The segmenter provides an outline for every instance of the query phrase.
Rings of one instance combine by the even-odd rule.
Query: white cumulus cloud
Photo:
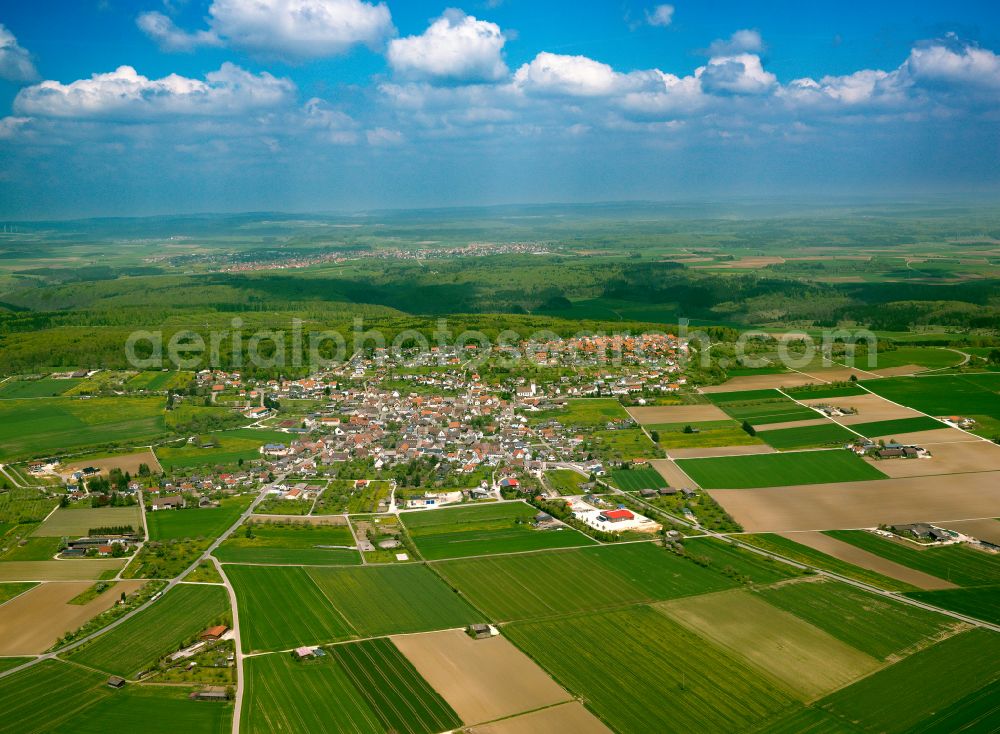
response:
[[[152,39],[156,41],[161,50],[179,52],[188,52],[203,46],[221,46],[221,40],[215,32],[210,30],[201,30],[193,32],[188,32],[176,26],[173,20],[161,12],[155,11],[141,13],[136,20],[137,26]]]
[[[160,79],[148,79],[129,66],[122,66],[110,73],[98,74],[66,84],[49,80],[21,90],[14,101],[14,109],[19,115],[61,118],[139,120],[171,119],[180,116],[229,116],[283,106],[293,99],[296,89],[294,83],[287,79],[277,78],[266,72],[256,75],[230,63],[224,63],[219,70],[208,73],[203,80],[172,74]]]
[[[749,29],[736,30],[728,39],[718,39],[713,42],[706,51],[706,55],[711,57],[730,56],[746,53],[760,53],[763,49],[763,39],[758,31]]]
[[[423,34],[392,40],[388,48],[388,61],[395,71],[405,76],[430,80],[486,82],[499,80],[509,73],[502,56],[505,39],[498,25],[466,14],[458,10],[450,9],[431,24]]]
[[[909,57],[903,65],[909,76],[915,83],[933,86],[969,86],[987,89],[1000,89],[1000,56],[989,50],[959,41],[952,33],[943,40],[924,44],[912,49]]]
[[[372,4],[356,0],[214,0],[209,9],[212,29],[235,46],[251,51],[297,59],[308,59],[342,54],[358,44],[376,48],[393,32],[390,11],[384,3]]]
[[[0,79],[16,82],[30,82],[36,80],[39,76],[28,52],[20,46],[14,34],[0,23]]]
[[[706,92],[713,93],[750,95],[767,93],[776,87],[777,79],[775,75],[764,70],[760,58],[753,54],[740,54],[732,56],[712,57],[707,65],[699,68],[696,72],[700,79],[702,87]]]
[[[357,0],[214,0],[209,8],[209,28],[192,32],[178,28],[171,19],[161,13],[153,11],[141,14],[137,20],[139,27],[157,42],[164,50],[187,51],[199,46],[225,44],[254,53],[297,61],[340,55],[359,45],[377,49],[395,32],[388,7],[382,2],[374,4]]]
[[[521,66],[514,75],[514,85],[526,92],[543,95],[556,95],[578,97],[602,97],[621,93],[641,87],[649,72],[636,72],[625,74],[615,71],[610,65],[582,56],[560,55],[542,51],[532,61]]]
[[[673,5],[667,4],[660,4],[651,9],[646,11],[646,20],[648,24],[652,26],[663,27],[669,26],[672,22],[675,9]]]

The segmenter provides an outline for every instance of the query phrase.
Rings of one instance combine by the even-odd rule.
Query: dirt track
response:
[[[395,636],[390,638],[417,670],[448,703],[464,722],[485,722],[571,700],[571,696],[530,659],[502,636],[475,641],[462,630],[447,630],[433,633]]]
[[[724,420],[730,420],[729,416],[714,405],[707,404],[703,405],[692,405],[631,407],[626,409],[634,420],[643,425]]]
[[[672,461],[666,459],[650,460],[649,465],[658,471],[670,487],[679,488],[696,488],[700,485],[698,485]]]
[[[123,592],[130,593],[144,584],[145,580],[121,581],[97,598],[84,605],[72,605],[67,602],[91,586],[90,582],[45,583],[38,586],[0,607],[0,655],[12,656],[40,654],[50,648],[63,634],[77,629],[93,617],[111,607]]]
[[[836,422],[846,425],[923,416],[919,412],[893,403],[873,394],[831,398],[817,398],[800,400],[805,404],[811,406],[828,405],[844,409],[853,408],[857,410],[858,414],[841,416],[833,418]]]
[[[97,580],[103,572],[110,570],[119,571],[125,564],[127,559],[75,559],[71,560],[27,561],[7,561],[0,564],[0,581],[42,581],[49,580],[56,581]]]
[[[110,469],[115,468],[128,472],[133,475],[137,474],[140,464],[144,463],[154,472],[163,472],[162,468],[151,450],[119,455],[105,458],[74,462],[60,466],[59,471],[60,475],[67,476],[78,470],[89,466],[101,469],[103,474],[107,474]]]
[[[709,393],[740,391],[786,387],[792,387],[809,384],[821,384],[823,381],[804,374],[792,372],[776,374],[741,376],[735,377],[720,385],[709,386],[702,388],[702,392]]]
[[[993,517],[1000,506],[1000,472],[981,472],[949,477],[935,476],[768,488],[711,490],[710,494],[749,532],[771,532],[874,527],[881,523],[938,522]]]
[[[956,585],[945,580],[899,564],[865,550],[818,532],[803,532],[801,533],[780,533],[781,536],[824,553],[838,559],[855,565],[910,584],[924,590],[932,590],[956,588]],[[1000,522],[995,523],[1000,527]]]
[[[1000,521],[993,519],[984,519],[982,520],[974,520],[943,523],[942,527],[959,532],[963,534],[983,540],[996,545],[1000,545]]]
[[[922,446],[929,444],[961,442],[981,442],[982,438],[954,428],[947,427],[945,428],[905,433],[888,434],[881,436],[873,436],[873,440],[883,439],[887,441],[894,438],[901,444],[914,444]]]
[[[489,724],[467,728],[470,734],[551,734],[555,732],[570,732],[574,734],[613,734],[608,728],[579,702],[572,702]]]
[[[771,430],[777,430],[787,428],[797,428],[830,423],[829,419],[822,417],[816,417],[818,418],[757,425],[753,426],[758,433],[765,433]]]

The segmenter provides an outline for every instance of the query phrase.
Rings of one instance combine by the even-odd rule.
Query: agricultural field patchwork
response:
[[[830,692],[875,670],[880,665],[877,660],[848,645],[822,630],[746,591],[736,590],[660,603],[656,608],[696,634],[718,645],[737,658],[762,671],[774,680],[779,681],[784,690],[804,702]]]
[[[786,611],[826,632],[854,648],[880,660],[884,660],[941,633],[954,624],[949,618],[939,614],[889,600],[841,583],[832,581],[816,581],[808,583],[789,584],[754,590],[768,603]]]
[[[0,401],[0,460],[7,461],[13,459],[58,454],[88,446],[128,441],[133,444],[159,437],[165,432],[164,413],[165,401],[161,398],[93,398],[85,399],[60,397],[6,400]]]
[[[614,485],[625,491],[637,491],[643,489],[657,489],[666,486],[666,482],[660,474],[654,469],[646,467],[633,467],[626,470],[614,470],[611,474],[611,479]]]
[[[771,454],[691,459],[679,459],[676,464],[699,485],[706,489],[772,487],[884,479],[885,475],[851,452],[844,450],[832,449]]]
[[[60,538],[66,536],[86,536],[94,529],[129,526],[138,531],[142,530],[141,510],[138,505],[124,507],[82,508],[59,508],[46,519],[33,534],[39,537]]]
[[[482,620],[481,616],[426,568],[420,564],[384,565],[353,568],[246,566],[227,564],[223,569],[235,586],[239,607],[246,612],[243,635],[244,646],[248,651],[285,649],[304,644],[320,644],[374,635],[459,627]],[[281,609],[296,608],[296,614],[290,616]]]
[[[906,595],[915,599],[974,618],[1000,625],[1000,584],[956,589],[945,589],[933,591],[911,592]]]
[[[241,731],[253,734],[257,733],[315,731],[343,731],[358,734],[429,734],[457,727],[461,720],[415,671],[389,640],[385,638],[327,648],[323,657],[306,661],[294,661],[288,653],[259,656],[247,660],[246,704]]]
[[[1000,678],[1000,670],[995,663],[1000,650],[1000,635],[981,629],[975,629],[954,636],[920,651],[870,676],[819,701],[814,705],[869,731],[899,732],[910,731],[913,726],[932,724],[935,716],[947,712],[949,706],[988,687]]]
[[[181,584],[170,590],[146,609],[93,641],[68,653],[68,658],[85,665],[128,678],[134,678],[159,660],[163,656],[176,650],[207,627],[230,620],[229,597],[223,588],[216,586]]]
[[[582,611],[617,607],[627,604],[663,600],[735,587],[738,582],[711,568],[681,557],[646,542],[616,546],[442,562],[434,564],[434,569],[493,620],[503,621],[547,617]]]
[[[156,456],[163,468],[168,470],[198,467],[227,466],[231,467],[242,462],[248,462],[261,458],[260,447],[269,443],[289,443],[291,437],[285,433],[261,429],[244,428],[211,433],[211,440],[208,444],[186,443],[180,446],[174,445],[160,446],[156,447]]]
[[[731,419],[723,420],[686,423],[665,423],[648,425],[647,429],[658,439],[658,445],[666,450],[684,448],[698,448],[754,445],[763,443],[759,436],[752,436],[743,429],[739,422]]]
[[[150,539],[156,541],[179,540],[187,538],[215,538],[231,526],[251,503],[253,497],[247,495],[221,499],[219,507],[150,511],[146,517],[149,530]]]
[[[285,522],[249,522],[227,539],[214,553],[220,561],[232,563],[246,563],[320,565],[361,564],[361,558],[358,552],[349,526],[345,524],[315,523],[289,521]]]
[[[867,423],[852,424],[851,429],[869,438],[874,438],[946,428],[945,424],[933,418],[921,416],[912,418],[905,418]]]
[[[481,555],[591,545],[595,543],[587,536],[569,527],[541,530],[533,527],[532,520],[539,510],[523,502],[505,502],[455,508],[445,508],[427,511],[403,513],[400,517],[424,559],[433,560]]]
[[[564,620],[521,622],[507,626],[504,632],[571,692],[584,698],[600,717],[617,730],[633,732],[646,731],[671,732],[741,730],[759,725],[794,705],[794,697],[752,667],[655,610],[640,606],[626,610],[575,616],[571,622]]]
[[[857,434],[833,422],[826,422],[821,424],[798,427],[792,427],[758,431],[757,436],[772,447],[781,451],[825,447],[843,446],[858,438]]]
[[[963,545],[921,548],[912,543],[887,539],[865,531],[844,531],[826,531],[828,535],[908,567],[916,569],[961,586],[976,586],[996,584],[1000,581],[1000,555],[975,550]]]
[[[61,661],[49,660],[0,680],[0,707],[5,713],[0,719],[0,732],[7,733],[69,731],[98,734],[112,730],[140,729],[151,734],[168,734],[179,730],[212,734],[225,734],[231,730],[232,706],[226,702],[207,704],[187,699],[188,688],[130,685],[118,690],[111,690],[106,684],[107,676]],[[60,705],[51,705],[54,696]]]

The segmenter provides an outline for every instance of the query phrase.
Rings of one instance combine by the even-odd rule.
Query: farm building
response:
[[[121,688],[125,685],[125,679],[119,676],[110,676],[107,681],[108,686],[116,689]]]
[[[210,627],[201,632],[199,636],[199,640],[211,641],[218,640],[228,631],[228,627],[225,625],[215,625],[217,626]]]
[[[634,519],[634,514],[630,511],[626,509],[617,509],[613,510],[605,510],[600,513],[600,519],[605,522],[615,523],[625,521],[630,521]]]
[[[185,507],[185,501],[182,495],[171,495],[169,496],[161,497],[154,499],[151,506],[153,511],[168,509],[177,509]]]

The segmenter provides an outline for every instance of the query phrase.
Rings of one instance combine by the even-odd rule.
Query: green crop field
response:
[[[920,548],[911,543],[882,538],[865,531],[838,531],[827,531],[826,534],[903,565],[949,581],[960,586],[973,586],[997,584],[1000,579],[1000,556],[971,549],[961,544],[938,547]]]
[[[245,563],[323,565],[335,565],[361,563],[360,553],[356,550],[352,533],[348,525],[318,524],[299,522],[255,522],[245,526],[228,538],[214,553],[220,561],[232,563]]]
[[[909,729],[910,734],[953,734],[957,732],[1000,732],[1000,679],[993,682],[969,694],[929,716]]]
[[[216,538],[233,525],[252,500],[252,496],[239,496],[222,499],[218,508],[188,508],[180,510],[162,510],[146,513],[150,539],[159,541],[189,538]]]
[[[857,438],[856,434],[840,425],[831,421],[826,423],[799,427],[792,427],[780,429],[758,431],[757,436],[774,448],[780,450],[787,450],[831,446],[842,446]]]
[[[181,584],[172,589],[146,609],[93,641],[68,653],[67,657],[82,664],[132,679],[167,654],[173,651],[207,627],[229,617],[229,598],[224,588],[213,586]]]
[[[637,428],[628,429],[596,430],[587,436],[583,448],[596,457],[606,462],[611,461],[628,461],[646,459],[664,458],[663,451],[647,437],[645,432]]]
[[[545,472],[545,477],[548,483],[561,495],[578,495],[583,493],[579,485],[588,481],[586,477],[571,469],[559,469]]]
[[[387,638],[381,638],[331,647],[328,653],[337,660],[371,707],[383,720],[387,731],[403,734],[419,734],[452,730],[460,726],[461,721],[451,708],[418,673],[412,665]]]
[[[665,615],[645,606],[627,610],[577,616],[569,620],[515,623],[505,628],[505,633],[573,693],[584,698],[600,716],[618,731],[642,732],[738,731],[751,729],[793,705],[792,697],[746,664],[680,626]]]
[[[972,417],[985,424],[996,425],[1000,420],[1000,393],[996,375],[987,373],[923,377],[905,377],[864,381],[863,385],[871,391],[888,399],[931,415],[940,417],[957,416]]]
[[[741,541],[767,551],[813,567],[829,571],[844,577],[857,580],[885,590],[902,592],[915,591],[916,587],[906,583],[851,564],[809,547],[775,534],[749,534],[740,536]]]
[[[36,380],[11,379],[0,384],[0,399],[40,398],[45,397],[57,397],[84,381],[80,379],[63,379],[43,378]]]
[[[873,422],[852,425],[851,429],[869,438],[892,435],[946,428],[945,424],[931,417],[921,416],[917,417]]]
[[[932,591],[912,592],[906,595],[924,602],[995,624],[1000,624],[1000,585]]]
[[[4,672],[12,669],[30,661],[35,658],[29,657],[0,657],[0,672]]]
[[[19,673],[0,679],[0,734],[24,734],[28,732],[52,732],[62,730],[65,725],[102,697],[102,692],[97,688],[105,683],[106,677],[102,674],[60,661],[47,660]],[[54,701],[58,701],[58,705],[52,705]]]
[[[45,497],[37,489],[21,488],[14,488],[0,493],[0,523],[7,526],[7,532],[14,524],[40,522],[56,507],[58,500],[53,497]]]
[[[746,421],[754,425],[759,425],[817,418],[819,414],[813,409],[801,405],[775,390],[759,390],[740,393],[719,393],[709,394],[708,397],[730,416],[740,422]],[[741,400],[738,395],[744,396]]]
[[[931,369],[938,369],[959,364],[963,358],[957,351],[932,347],[900,347],[889,351],[880,349],[877,354],[877,369],[881,369],[911,365],[916,365]],[[859,360],[862,366],[867,366],[867,360]]]
[[[241,459],[246,462],[261,458],[260,446],[270,443],[288,443],[293,437],[289,434],[277,431],[249,428],[243,428],[212,433],[212,437],[217,444],[206,448],[191,444],[180,447],[157,447],[155,451],[158,460],[165,470],[203,466],[222,466],[238,464]]]
[[[148,398],[115,398],[82,399],[66,398],[44,398],[0,401],[0,460],[7,461],[12,459],[57,454],[93,445],[127,441],[134,445],[161,436],[164,432],[164,399],[156,397]]]
[[[33,534],[39,536],[58,538],[65,536],[83,536],[88,534],[91,529],[106,527],[129,526],[138,531],[142,529],[141,511],[138,505],[124,507],[103,507],[99,508],[81,507],[60,508],[47,518]]]
[[[886,478],[882,473],[851,452],[837,449],[770,454],[720,457],[697,459],[680,459],[676,462],[686,474],[704,489],[734,488],[746,488],[859,481]]]
[[[245,651],[279,650],[306,644],[317,644],[349,639],[356,635],[342,615],[338,613],[304,568],[297,567],[224,565],[223,570],[234,586],[241,617],[241,637]],[[294,608],[294,615],[288,612]]]
[[[756,584],[768,584],[797,576],[801,573],[792,566],[735,546],[716,538],[691,538],[683,540],[683,545],[687,553],[703,562],[707,560],[715,570],[726,570],[728,575],[737,575]]]
[[[868,731],[895,732],[911,731],[911,727],[928,723],[932,716],[947,711],[947,707],[988,686],[1000,678],[1000,668],[995,664],[1000,651],[1000,634],[980,629],[974,629],[952,637],[922,650],[870,676],[819,701],[816,705]]]
[[[666,487],[667,483],[655,469],[645,467],[637,468],[612,470],[611,481],[618,487],[626,491],[637,491],[643,489],[655,489]]]
[[[406,513],[400,515],[422,557],[432,560],[479,555],[592,545],[595,541],[571,528],[540,530],[533,527],[531,521],[539,510],[523,502],[507,502]]]
[[[450,561],[434,564],[434,569],[492,619],[501,621],[545,617],[587,610],[603,609],[649,601],[656,601],[726,589],[736,586],[737,582],[710,567],[704,567],[651,544],[629,544],[578,550]]]
[[[809,385],[784,389],[783,392],[792,397],[798,400],[807,400],[854,396],[866,394],[867,391],[858,385],[850,384],[844,385]]]
[[[577,399],[569,400],[565,408],[554,409],[530,414],[530,420],[535,423],[551,420],[555,420],[566,426],[592,427],[602,425],[611,422],[631,420],[629,416],[617,399],[595,398],[593,399]]]
[[[234,584],[240,608],[244,613],[243,646],[249,651],[284,649],[302,644],[318,644],[374,635],[460,627],[483,618],[424,566],[415,563],[396,566],[380,565],[352,568],[238,566],[227,565],[223,568]],[[290,608],[297,610],[293,616],[280,612]]]
[[[112,690],[106,686],[107,676],[69,663],[50,660],[0,680],[0,734],[14,734],[71,731],[83,734],[104,734],[109,731],[140,731],[151,734],[170,734],[177,731],[200,732],[207,734],[226,734],[231,728],[232,708],[231,704],[205,703],[189,700],[187,687],[145,686],[129,685],[119,690]]]
[[[659,446],[668,450],[674,448],[695,448],[751,445],[763,443],[759,437],[751,436],[735,420],[720,420],[699,422],[655,424],[646,426],[647,430],[657,432]],[[689,425],[693,432],[684,432]]]
[[[707,393],[706,396],[711,403],[721,406],[730,403],[747,403],[788,400],[777,389],[760,389],[755,390]]]
[[[60,550],[62,546],[61,538],[56,537],[31,537],[13,546],[0,557],[4,561],[42,561],[51,560]]]
[[[241,545],[242,539],[236,539],[236,544],[225,543],[213,553],[221,562],[235,564],[294,565],[338,566],[343,565],[354,565],[362,563],[360,552],[355,549],[337,548],[326,549],[322,548],[286,548],[273,546]]]
[[[0,605],[24,593],[37,585],[35,582],[13,582],[11,583],[0,583]]]
[[[939,633],[952,621],[941,615],[879,597],[842,583],[829,581],[816,581],[809,583],[788,584],[757,591],[770,603],[795,615],[859,650],[882,660]]]
[[[226,703],[206,703],[188,699],[189,688],[169,686],[131,685],[116,691],[109,690],[101,680],[102,690],[94,691],[94,704],[80,712],[64,725],[76,734],[105,734],[110,731],[140,731],[144,734],[173,734],[179,731],[209,734],[228,734],[231,730],[233,705]]]
[[[424,565],[416,564],[377,565],[360,568],[309,568],[308,574],[337,611],[361,637],[459,627],[483,620],[481,616]]]
[[[383,639],[337,646],[328,650],[326,657],[299,663],[286,654],[273,654],[249,658],[246,662],[246,700],[241,730],[245,734],[270,734],[274,732],[305,732],[340,731],[355,734],[384,734],[390,731],[409,734],[423,734],[455,728],[460,724],[455,714],[415,671],[389,641]]]

